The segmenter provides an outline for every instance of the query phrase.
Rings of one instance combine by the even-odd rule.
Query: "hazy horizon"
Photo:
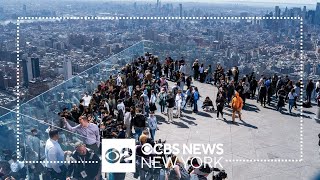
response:
[[[197,2],[206,3],[233,3],[231,2],[238,3],[265,3],[284,4],[303,4],[315,5],[318,1],[320,4],[320,0],[277,0],[199,0],[195,1],[189,0],[160,0],[161,2],[165,2],[184,3],[182,2],[189,3],[199,3]],[[155,0],[65,0],[68,1],[91,1],[110,2],[145,2],[152,3],[157,1]]]
[[[182,3],[188,6],[195,4],[205,4],[210,6],[215,5],[219,6],[224,5],[231,6],[229,5],[238,6],[256,7],[269,8],[274,8],[274,6],[279,6],[281,9],[287,7],[289,8],[306,6],[309,10],[316,8],[317,3],[320,3],[320,0],[160,0],[161,4],[170,3],[175,4]],[[156,4],[157,0],[9,0],[11,1],[0,0],[0,4],[6,5],[10,5],[17,4],[15,5],[29,4],[33,4],[35,3],[41,6],[44,5],[55,3],[63,4],[63,2],[71,2],[94,3],[128,3],[132,4],[135,2],[139,3]]]
[[[286,6],[291,7],[298,6],[302,6],[306,5],[309,9],[315,9],[317,3],[320,3],[320,0],[195,0],[160,0],[161,3],[199,3],[220,4],[232,4],[245,5],[252,6],[250,5],[263,6],[277,6],[284,7]],[[149,3],[155,3],[158,1],[156,0],[64,0],[67,1],[73,1],[94,2],[121,2],[132,3],[136,2]]]

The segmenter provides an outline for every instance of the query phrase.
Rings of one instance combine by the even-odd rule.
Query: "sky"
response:
[[[318,2],[316,1],[320,2],[320,0],[161,0],[163,2],[198,2],[215,3],[229,2],[242,3],[271,3],[278,4],[276,3],[285,4],[315,4]],[[150,2],[154,2],[157,0],[118,0],[121,1],[141,1]],[[100,0],[106,2],[109,0]]]

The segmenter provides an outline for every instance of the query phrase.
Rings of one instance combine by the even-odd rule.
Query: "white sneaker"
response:
[[[219,120],[218,116],[216,119],[217,120]]]

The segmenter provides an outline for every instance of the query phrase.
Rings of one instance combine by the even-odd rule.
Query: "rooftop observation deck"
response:
[[[272,102],[272,106],[263,107],[254,100],[247,100],[247,107],[242,111],[243,121],[238,120],[238,125],[231,124],[231,109],[225,108],[225,120],[216,120],[216,114],[200,110],[199,114],[195,114],[188,108],[182,112],[182,119],[176,119],[170,124],[166,122],[166,117],[159,112],[160,107],[156,113],[160,130],[156,134],[156,139],[167,140],[168,143],[177,143],[181,144],[196,143],[206,144],[211,143],[222,143],[224,151],[222,164],[230,179],[240,180],[259,179],[310,179],[318,173],[320,168],[320,159],[318,141],[318,135],[320,131],[320,124],[313,117],[317,110],[316,106],[304,110],[303,121],[303,130],[300,126],[301,119],[299,109],[294,111],[293,116],[285,112],[281,114],[275,110],[275,101]],[[142,41],[98,64],[82,73],[30,100],[20,106],[20,120],[19,127],[17,127],[17,112],[11,112],[0,117],[1,127],[7,131],[0,131],[0,149],[10,149],[16,152],[17,146],[17,138],[16,133],[20,133],[18,146],[25,161],[34,161],[38,159],[26,150],[25,144],[31,128],[37,128],[40,134],[40,138],[43,144],[47,139],[45,131],[49,125],[60,126],[57,122],[59,118],[57,114],[64,107],[69,107],[73,104],[78,102],[84,92],[92,92],[100,82],[106,80],[122,66],[148,51],[159,56],[161,60],[169,51],[158,52],[157,47],[148,41]],[[217,92],[217,88],[210,84],[196,82],[192,84],[198,88],[201,96],[199,106],[200,108],[204,99],[208,95],[214,102]],[[73,142],[61,142],[64,150],[73,150],[72,144],[79,139],[68,131],[60,130],[67,136],[73,136]],[[200,56],[201,52],[190,55],[190,59]],[[300,143],[300,129],[303,131],[303,139]],[[127,178],[132,179],[130,173]],[[172,81],[168,85],[173,86]],[[301,143],[303,148],[301,154]]]

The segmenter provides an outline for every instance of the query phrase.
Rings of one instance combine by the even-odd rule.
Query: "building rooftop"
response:
[[[320,168],[319,148],[317,143],[320,125],[313,117],[318,109],[315,106],[311,108],[303,108],[303,116],[301,118],[299,109],[293,111],[293,115],[288,114],[285,110],[283,114],[275,110],[275,101],[273,100],[271,106],[263,107],[254,100],[246,100],[247,106],[242,112],[243,122],[237,119],[238,125],[231,124],[231,109],[225,108],[225,120],[216,120],[216,114],[211,112],[205,112],[201,110],[198,114],[194,114],[188,106],[183,112],[181,119],[175,118],[173,123],[167,123],[165,116],[158,112],[156,114],[160,130],[156,134],[156,139],[160,139],[165,140],[169,143],[187,144],[194,143],[208,144],[222,143],[224,152],[221,163],[228,174],[229,179],[243,180],[264,179],[310,179],[318,173]],[[21,106],[20,111],[22,118],[23,126],[20,131],[23,136],[28,136],[30,127],[36,126],[44,132],[46,128],[51,121],[57,120],[58,117],[56,113],[64,107],[70,107],[73,103],[77,103],[84,92],[90,92],[103,80],[107,80],[110,74],[117,71],[108,67],[108,71],[102,71],[107,67],[113,64],[117,64],[121,59],[128,63],[137,55],[141,55],[145,52],[153,52],[152,49],[145,48],[146,43],[138,44],[115,55],[80,74],[32,99]],[[197,81],[192,84],[198,88],[201,96],[199,104],[199,110],[203,101],[208,96],[215,103],[217,88],[210,84],[199,83]],[[16,114],[12,112],[4,116],[0,117],[1,122],[5,124],[11,129],[16,130],[16,128],[11,125],[16,123]],[[16,143],[16,136],[8,137]],[[127,174],[128,179],[133,179],[132,174]],[[12,122],[10,126],[6,124],[8,121]],[[27,157],[29,161],[34,159]],[[173,83],[168,83],[172,87]],[[63,132],[67,134],[70,132]]]

